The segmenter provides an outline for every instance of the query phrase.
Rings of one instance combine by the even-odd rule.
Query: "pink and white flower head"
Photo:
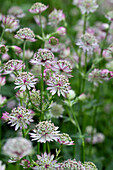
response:
[[[41,99],[40,94],[40,90],[35,91],[37,90],[35,89],[33,89],[30,93],[30,98],[32,102],[35,106],[39,106],[40,104],[40,97]]]
[[[102,69],[104,70],[101,70],[101,78],[105,80],[109,80],[109,79],[113,78],[113,71],[110,71],[106,69]]]
[[[4,45],[0,45],[0,52],[1,54],[5,54],[8,50],[8,48]]]
[[[20,165],[23,166],[24,169],[30,168],[31,163],[30,162],[29,160],[25,159],[21,160],[21,161]]]
[[[70,63],[66,60],[58,60],[58,61],[53,64],[52,64],[51,68],[54,72],[59,74],[59,73],[63,74],[68,77],[72,77],[71,72],[72,72],[72,68]]]
[[[50,50],[46,49],[40,49],[36,52],[35,53],[32,60],[31,59],[31,63],[36,64],[43,65],[44,66],[49,63],[51,63],[54,59],[54,55]]]
[[[8,161],[11,162],[15,162],[19,160],[25,156],[30,155],[32,153],[32,149],[33,150],[31,141],[28,140],[22,137],[17,137],[13,138],[9,138],[6,142],[3,147],[3,150],[4,154],[9,156],[12,160],[15,160],[13,161]]]
[[[57,160],[54,160],[54,155],[49,154],[51,153],[47,154],[46,151],[43,155],[42,153],[40,157],[40,155],[37,155],[38,160],[35,162],[36,166],[32,168],[35,170],[46,170],[44,169],[53,170],[58,170],[56,169],[60,166],[57,164]]]
[[[15,71],[21,71],[23,67],[24,68],[25,68],[25,64],[22,63],[24,62],[20,60],[16,60],[12,59],[13,60],[9,60],[6,64],[5,62],[4,71],[5,73],[3,74],[9,74]]]
[[[25,40],[27,41],[34,42],[36,41],[35,36],[35,35],[31,29],[29,28],[23,28],[18,31],[17,32],[15,36],[14,37],[18,39],[26,41]]]
[[[36,4],[35,2],[29,10],[30,13],[32,13],[36,14],[41,13],[47,9],[49,7],[39,2],[36,2]]]
[[[8,14],[13,16],[17,18],[22,18],[26,15],[25,14],[22,9],[23,8],[21,8],[18,6],[14,6],[12,7],[8,10]]]
[[[41,121],[43,122],[39,122],[36,126],[36,128],[32,131],[35,133],[30,133],[30,135],[32,139],[32,141],[36,140],[37,142],[46,143],[48,140],[48,142],[53,141],[55,140],[56,142],[59,138],[59,132],[61,132],[56,130],[60,127],[58,127],[54,126],[53,122],[52,124],[51,121]]]
[[[74,158],[74,160],[69,159],[63,162],[64,163],[59,163],[60,167],[59,169],[62,170],[86,170],[82,163],[79,161],[77,162]],[[87,170],[88,170],[88,169],[87,168]],[[96,170],[96,169],[95,168],[95,170]]]
[[[62,135],[61,133],[59,140],[58,138],[58,142],[61,144],[68,145],[74,145],[74,141],[72,141],[72,140],[68,134],[64,133]]]
[[[84,162],[84,165],[83,163],[85,170],[99,170],[95,167],[97,166],[92,162]]]
[[[32,58],[33,54],[34,54],[33,51],[32,51],[28,49],[29,50],[25,50],[24,57],[24,58],[28,60],[28,59]],[[19,58],[23,58],[23,52],[21,52],[19,56],[21,57]]]
[[[35,88],[35,84],[37,83],[38,79],[34,77],[34,75],[32,73],[28,72],[24,72],[20,73],[17,77],[15,81],[15,85],[16,85],[15,89],[18,88],[20,88],[20,90],[25,91],[26,89],[30,90],[31,88]]]
[[[6,83],[6,77],[1,77],[0,75],[0,86],[4,86]]]
[[[78,43],[75,44],[77,45],[81,48],[82,48],[84,52],[88,52],[88,54],[92,54],[93,52],[93,48],[94,50],[97,46],[98,48],[98,43],[96,38],[91,34],[87,33],[86,33],[82,35]]]
[[[50,37],[49,39],[49,43],[54,46],[55,45],[59,43],[59,40],[55,37]]]
[[[111,54],[110,50],[106,49],[104,51],[103,49],[103,54],[102,54],[105,59],[105,60],[110,61],[113,59],[112,52]]]
[[[55,31],[61,36],[65,36],[66,34],[66,28],[64,27],[60,27]]]
[[[49,17],[49,23],[48,24],[55,27],[57,25],[61,22],[59,21],[65,20],[65,16],[62,10],[59,10],[55,9],[49,14],[48,19]]]
[[[87,14],[95,12],[98,7],[97,2],[96,4],[96,0],[76,0],[78,1],[75,0],[76,4],[80,9],[82,14],[88,13]]]
[[[50,90],[50,94],[51,92],[53,96],[56,92],[58,95],[58,96],[63,95],[65,98],[66,96],[66,94],[69,93],[70,88],[70,84],[68,79],[63,75],[54,74],[49,78],[51,79],[47,80],[47,85],[50,87],[47,87],[47,90]]]
[[[93,140],[91,142],[91,138],[86,138],[86,142],[89,143],[93,142],[92,143],[92,144],[103,143],[105,138],[104,134],[100,133],[96,133],[93,137]]]
[[[2,55],[2,60],[5,61],[9,60],[10,59],[10,55],[9,57],[8,53],[6,53]]]
[[[4,95],[3,97],[0,93],[0,105],[3,105],[7,100],[7,99]]]
[[[9,119],[9,113],[7,112],[3,113],[2,112],[2,116],[1,119],[5,122],[7,122]]]
[[[112,22],[113,22],[113,11],[110,11],[105,15],[108,20]]]
[[[4,163],[2,166],[2,161],[0,161],[0,170],[5,170],[6,169],[6,165]]]
[[[19,19],[18,21],[14,16],[9,16],[11,15],[5,16],[3,14],[2,18],[2,22],[1,26],[5,29],[6,32],[12,32],[16,30],[20,27],[19,23]]]
[[[66,59],[64,58],[69,59],[69,57],[71,54],[71,52],[69,46],[68,48],[64,48],[64,49],[60,51],[59,56],[61,59]]]
[[[11,46],[11,47],[17,55],[21,53],[22,51],[22,49],[20,47],[16,46],[12,45],[14,46]]]
[[[41,21],[42,27],[45,28],[46,24],[46,18],[43,16],[41,16]],[[39,15],[35,15],[37,16],[34,16],[34,21],[35,19],[36,24],[40,26],[40,16]]]
[[[50,112],[51,116],[56,118],[63,117],[62,115],[63,115],[64,110],[63,106],[55,102],[51,104],[50,108]]]
[[[35,120],[31,119],[33,118],[33,114],[32,114],[31,110],[29,110],[21,106],[16,109],[15,107],[8,116],[9,116],[8,124],[11,124],[11,126],[15,126],[15,131],[17,131],[20,127],[20,129],[24,128],[27,129],[28,125]]]

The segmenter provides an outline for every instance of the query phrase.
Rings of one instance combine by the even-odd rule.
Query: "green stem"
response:
[[[45,37],[43,29],[41,17],[41,13],[40,12],[39,16],[41,29],[43,41],[45,38]]]
[[[3,36],[5,32],[5,29],[3,29],[0,39],[0,43],[1,43]]]
[[[84,74],[86,77],[87,67],[87,51],[85,54],[85,65]],[[85,89],[85,85],[86,81],[84,76],[83,83],[82,93],[84,93]]]
[[[87,13],[85,13],[84,16],[84,21],[83,30],[83,34],[85,34],[86,30],[87,17]]]
[[[37,146],[37,154],[40,154],[40,143],[38,141]]]
[[[46,143],[43,143],[43,152],[46,152]]]
[[[43,105],[43,100],[42,102],[43,98],[44,82],[44,79],[43,81],[44,75],[44,66],[41,66],[41,71],[42,75],[41,82],[41,102],[40,106],[41,114],[41,120],[44,120]]]
[[[23,65],[24,63],[25,51],[26,43],[25,39],[23,45]]]
[[[48,141],[47,143],[48,153],[50,153],[50,147]]]

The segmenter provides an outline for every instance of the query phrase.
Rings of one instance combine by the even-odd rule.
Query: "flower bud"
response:
[[[73,90],[69,90],[69,93],[67,94],[67,98],[70,100],[74,99],[76,95],[75,91]]]
[[[77,98],[81,101],[84,102],[86,100],[87,96],[83,93]]]

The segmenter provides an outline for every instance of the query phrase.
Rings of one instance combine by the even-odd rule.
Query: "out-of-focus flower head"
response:
[[[89,143],[93,142],[91,143],[94,144],[105,142],[104,141],[105,137],[104,134],[100,133],[96,133],[96,135],[95,133],[92,140],[90,136],[90,138],[86,138],[86,142]]]
[[[46,49],[40,49],[36,52],[35,53],[32,60],[31,59],[31,63],[36,64],[37,64],[41,65],[46,66],[44,65],[50,62],[51,63],[54,59],[54,55],[50,50]]]
[[[73,142],[71,138],[68,134],[64,133],[62,135],[61,133],[59,140],[58,138],[58,142],[61,144],[68,145],[74,145],[74,140]]]
[[[42,27],[45,28],[46,24],[46,18],[43,16],[41,16],[41,21]],[[39,15],[35,15],[37,16],[34,16],[34,21],[35,19],[36,24],[40,26],[40,16]]]
[[[7,122],[9,119],[9,113],[7,112],[3,113],[2,112],[2,116],[1,119],[5,122]]]
[[[86,51],[90,54],[92,54],[94,48],[95,50],[96,46],[97,48],[98,46],[97,40],[92,34],[86,33],[82,35],[78,43],[75,44],[77,45],[81,48],[82,48],[85,53]]]
[[[52,70],[56,73],[60,74],[60,73],[65,75],[67,77],[72,77],[71,72],[72,72],[72,68],[70,63],[66,60],[58,60],[58,61],[53,63],[51,67]]]
[[[5,61],[9,60],[10,59],[10,55],[9,57],[8,53],[6,53],[2,55],[2,60]]]
[[[23,61],[19,60],[11,59],[13,60],[9,60],[6,64],[5,62],[4,71],[5,73],[3,74],[9,74],[14,71],[21,71],[23,67],[24,68],[25,68],[25,64],[23,64]]]
[[[33,54],[33,51],[32,51],[28,49],[29,50],[25,50],[24,57],[25,59],[29,59],[32,58]],[[20,58],[23,58],[23,52],[22,52],[19,54]]]
[[[6,142],[3,147],[3,151],[5,155],[8,155],[11,159],[15,161],[15,162],[19,160],[25,156],[30,155],[32,153],[32,149],[33,150],[31,141],[28,140],[24,138],[20,137],[17,137],[13,138],[9,138]]]
[[[5,170],[6,167],[4,163],[2,166],[2,161],[0,159],[0,170]]]
[[[21,72],[23,73],[20,73],[17,77],[15,81],[15,85],[16,85],[15,89],[18,88],[20,88],[20,90],[25,91],[26,89],[31,90],[29,89],[34,88],[36,83],[37,83],[38,79],[34,77],[34,75],[32,73],[28,72],[29,73],[25,72]]]
[[[51,51],[56,53],[57,52],[58,53],[63,50],[64,50],[65,46],[64,43],[59,43],[55,45],[51,45],[47,40],[45,43],[45,48],[49,50],[51,50]]]
[[[67,98],[70,100],[74,99],[76,95],[75,91],[73,90],[69,90],[69,93],[67,94]]]
[[[84,102],[87,98],[86,94],[82,93],[78,98],[78,100]]]
[[[35,36],[35,35],[31,29],[29,28],[21,28],[23,29],[19,29],[19,31],[17,31],[16,35],[14,37],[21,40],[27,40],[25,41],[35,42],[36,41]]]
[[[38,164],[32,169],[36,170],[40,169],[38,170],[43,170],[47,169],[50,170],[54,170],[58,168],[60,166],[57,164],[57,160],[54,160],[54,155],[49,154],[51,153],[47,154],[45,151],[45,153],[40,156],[41,155],[37,155],[38,160],[34,163]]]
[[[66,28],[64,27],[60,27],[55,31],[61,36],[65,36],[66,34]]]
[[[109,21],[113,22],[113,11],[109,11],[105,16]]]
[[[0,86],[4,86],[6,83],[6,77],[1,77],[0,75]]]
[[[98,6],[96,2],[96,0],[73,0],[73,4],[78,6],[80,9],[82,14],[88,13],[87,14],[95,12],[98,7]]]
[[[30,168],[31,163],[29,163],[31,162],[26,159],[25,159],[21,160],[20,166],[21,165],[22,165],[24,169]]]
[[[89,136],[90,135],[93,134],[91,133],[96,134],[97,131],[95,127],[93,130],[93,127],[89,125],[89,126],[86,127],[86,134],[87,132]]]
[[[60,21],[65,20],[65,16],[62,10],[59,10],[55,9],[49,14],[48,19],[49,17],[49,23],[48,24],[55,27],[55,26],[59,24]]]
[[[39,2],[36,2],[36,4],[35,2],[29,10],[30,13],[32,13],[36,14],[41,13],[47,9],[49,7]]]
[[[38,142],[45,143],[48,141],[48,142],[53,141],[55,140],[56,142],[59,138],[59,131],[56,130],[60,127],[58,127],[54,126],[53,122],[52,124],[51,121],[41,121],[43,122],[39,122],[36,126],[36,128],[32,131],[35,133],[30,133],[30,135],[32,139],[32,141],[35,140]]]
[[[8,124],[11,124],[11,126],[15,126],[15,131],[17,131],[20,127],[20,129],[25,128],[25,130],[32,121],[33,123],[33,118],[32,120],[33,116],[33,113],[32,115],[31,110],[29,110],[21,106],[21,107],[16,108],[18,109],[14,108],[8,116],[9,116]]]
[[[8,10],[8,14],[11,15],[12,15],[17,18],[22,18],[26,15],[25,14],[22,9],[23,8],[21,8],[18,6],[14,6],[12,7]]]
[[[1,26],[5,29],[6,32],[12,32],[16,30],[20,27],[19,23],[19,19],[18,21],[14,16],[9,16],[11,15],[5,16],[3,14],[2,18],[2,22]]]
[[[9,48],[12,48],[17,55],[21,53],[22,51],[23,50],[19,47],[14,45]]]
[[[62,117],[62,115],[64,111],[64,109],[62,105],[58,104],[55,102],[53,103],[52,104],[50,108],[50,112],[52,116],[53,117],[57,118]]]
[[[7,100],[5,96],[2,96],[0,93],[0,105],[3,105]]]
[[[33,104],[36,106],[40,105],[40,90],[35,91],[37,90],[35,89],[33,89],[30,93],[30,98]]]
[[[1,54],[5,54],[8,50],[8,48],[4,45],[0,45],[0,52]]]
[[[61,94],[65,97],[66,97],[66,94],[69,93],[70,85],[69,80],[63,75],[54,74],[49,78],[51,79],[47,80],[47,85],[50,87],[47,87],[47,90],[50,90],[50,94],[51,92],[53,96],[57,91],[58,96],[62,95]]]

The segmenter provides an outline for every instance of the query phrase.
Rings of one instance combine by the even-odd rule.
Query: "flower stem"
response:
[[[85,13],[84,16],[84,21],[83,30],[83,34],[85,34],[86,30],[87,17],[87,13]]]
[[[41,28],[42,36],[43,39],[44,41],[45,37],[43,29],[41,17],[41,13],[39,13],[40,24]]]
[[[50,147],[48,141],[47,143],[48,153],[50,153]]]
[[[26,43],[25,39],[23,45],[23,65],[24,63],[25,51]]]
[[[37,154],[40,154],[40,143],[38,141],[37,146]]]
[[[0,43],[1,43],[3,36],[5,32],[5,29],[3,29],[0,39]]]
[[[44,120],[43,105],[43,100],[42,102],[43,96],[43,92],[44,86],[43,88],[44,84],[44,79],[43,81],[44,75],[44,66],[41,66],[42,79],[41,80],[41,102],[40,106],[41,114],[41,120]]]

